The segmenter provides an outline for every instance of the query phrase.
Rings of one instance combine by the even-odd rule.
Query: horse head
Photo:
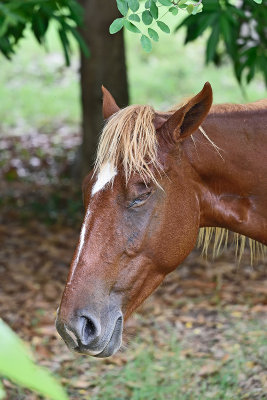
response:
[[[99,357],[108,357],[119,349],[122,339],[123,323],[131,314],[156,288],[163,280],[165,276],[176,268],[193,249],[199,231],[200,209],[195,187],[195,172],[184,152],[190,136],[196,131],[208,113],[212,103],[212,92],[210,84],[206,83],[201,91],[177,110],[165,113],[158,113],[148,106],[131,106],[120,109],[109,92],[103,87],[103,117],[107,120],[100,139],[95,168],[84,180],[83,191],[85,214],[79,240],[72,262],[66,286],[62,298],[57,319],[57,329],[69,347],[79,352]]]

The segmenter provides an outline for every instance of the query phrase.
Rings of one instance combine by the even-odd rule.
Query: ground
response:
[[[6,138],[1,141],[5,166],[2,170],[0,236],[0,291],[1,295],[0,314],[9,325],[26,341],[38,363],[50,369],[66,388],[72,400],[103,399],[107,400],[132,399],[148,400],[169,399],[189,400],[194,399],[261,400],[267,398],[267,263],[260,262],[252,267],[247,249],[239,267],[235,261],[234,250],[229,248],[216,260],[204,259],[196,248],[178,269],[170,274],[161,286],[129,321],[126,328],[123,349],[112,358],[101,360],[75,355],[68,350],[56,332],[54,322],[57,309],[67,276],[69,265],[77,239],[82,215],[82,207],[79,190],[65,177],[72,159],[69,147],[74,151],[79,141],[77,135],[68,133],[68,139],[62,140],[61,153],[57,153],[58,144],[64,135],[61,130],[52,136],[34,134],[34,137]],[[4,384],[8,394],[8,400],[36,400],[38,396],[20,388],[5,379]],[[18,179],[22,169],[25,178]],[[42,142],[42,154],[38,151]],[[27,156],[23,157],[22,148]]]

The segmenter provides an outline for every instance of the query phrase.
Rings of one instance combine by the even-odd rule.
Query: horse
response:
[[[149,105],[131,105],[121,110],[109,91],[103,87],[103,116],[106,121],[99,142],[95,166],[83,181],[83,195],[85,214],[79,238],[57,316],[56,327],[68,347],[80,353],[102,358],[110,356],[120,349],[124,323],[138,306],[160,285],[166,275],[177,268],[194,248],[200,231],[200,240],[206,249],[214,232],[215,251],[219,250],[226,232],[233,231],[240,239],[241,252],[245,246],[243,238],[248,237],[252,252],[257,249],[264,253],[267,245],[267,99],[244,105],[230,104],[212,105],[212,86],[207,82],[199,93],[174,109],[167,112],[157,112]]]

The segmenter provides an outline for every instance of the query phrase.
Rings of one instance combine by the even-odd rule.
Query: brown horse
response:
[[[267,244],[267,100],[245,105],[224,104],[212,106],[212,88],[207,82],[201,91],[178,109],[165,113],[155,112],[152,107],[135,105],[120,110],[110,93],[103,87],[103,115],[107,121],[100,139],[95,169],[86,177],[83,187],[85,214],[78,245],[74,256],[58,314],[57,329],[69,347],[79,352],[99,357],[108,357],[119,349],[122,338],[123,322],[156,288],[163,280],[165,276],[176,268],[194,248],[200,228],[206,227],[206,245],[209,240],[212,226],[216,231],[216,248],[220,247],[225,229],[230,230],[259,242],[263,245]],[[250,240],[252,250],[254,241]]]

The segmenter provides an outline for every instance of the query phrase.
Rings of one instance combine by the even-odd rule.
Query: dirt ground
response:
[[[99,399],[140,398],[133,395],[137,383],[124,382],[128,394],[121,397],[115,394],[103,397],[103,381],[109,373],[121,374],[125,367],[136,360],[145,349],[149,348],[156,358],[166,350],[166,342],[173,340],[181,346],[180,353],[181,360],[203,360],[195,375],[202,381],[217,374],[237,355],[241,347],[247,349],[245,369],[237,376],[241,399],[267,399],[267,343],[266,339],[267,317],[267,262],[260,262],[254,266],[250,266],[250,255],[247,249],[240,265],[236,264],[233,249],[228,249],[215,261],[202,259],[199,250],[194,250],[180,267],[166,278],[165,282],[144,304],[127,324],[123,350],[109,360],[97,360],[72,354],[66,347],[56,332],[54,324],[56,312],[65,283],[69,265],[78,236],[80,221],[82,216],[80,196],[62,177],[60,187],[57,180],[52,181],[41,167],[46,163],[46,171],[57,170],[64,157],[64,148],[56,161],[54,156],[49,163],[46,156],[54,147],[49,142],[47,153],[35,156],[40,143],[35,147],[29,142],[31,156],[25,159],[22,164],[14,162],[17,152],[11,139],[1,144],[5,149],[2,173],[0,213],[0,315],[29,345],[36,360],[60,377],[61,381],[67,388],[71,399]],[[22,399],[33,400],[39,398],[34,393],[19,389],[9,381],[3,380],[9,400]],[[21,147],[28,147],[20,143],[16,145],[21,153]],[[223,397],[191,397],[199,399]],[[157,367],[161,374],[160,368],[166,368],[159,363]],[[67,160],[63,172],[69,168]],[[258,337],[265,338],[259,345]],[[13,163],[6,162],[12,158]]]

